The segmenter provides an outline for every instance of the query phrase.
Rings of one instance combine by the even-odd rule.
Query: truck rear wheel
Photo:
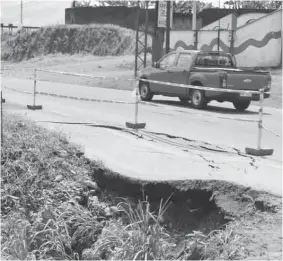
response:
[[[205,94],[204,91],[196,89],[195,89],[191,91],[191,103],[194,108],[199,109],[204,109],[206,107],[207,103],[205,98]]]
[[[236,110],[241,112],[246,110],[249,106],[251,102],[252,101],[247,100],[249,101],[239,101],[233,102],[233,104]]]

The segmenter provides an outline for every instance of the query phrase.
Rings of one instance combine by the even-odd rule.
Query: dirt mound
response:
[[[111,55],[121,55],[133,53],[135,45],[134,36],[134,31],[117,26],[109,25],[91,24],[93,25],[67,25],[44,27],[36,31],[28,32],[21,30],[14,35],[1,38],[1,45],[2,49],[1,60],[18,61],[27,60],[38,56],[57,53],[68,54],[73,54],[82,53],[102,56]]]

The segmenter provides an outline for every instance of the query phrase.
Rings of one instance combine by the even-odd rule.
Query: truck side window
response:
[[[171,66],[173,66],[175,61],[176,55],[175,53],[170,53],[172,54],[169,54],[162,59],[161,60],[159,63],[160,64],[160,68],[165,68]]]
[[[179,57],[177,61],[177,67],[190,67],[192,60],[191,54],[189,53],[180,53]]]

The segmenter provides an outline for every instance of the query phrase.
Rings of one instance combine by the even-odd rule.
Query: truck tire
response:
[[[249,106],[251,102],[252,101],[247,100],[249,101],[239,101],[233,102],[233,104],[236,110],[240,112],[242,112],[246,110]]]
[[[149,83],[144,82],[140,81],[139,86],[140,96],[142,101],[151,101],[153,97],[153,94],[151,93]]]
[[[196,89],[193,89],[191,92],[191,103],[193,108],[200,109],[204,109],[206,107],[207,103],[205,98],[205,94],[204,91]]]

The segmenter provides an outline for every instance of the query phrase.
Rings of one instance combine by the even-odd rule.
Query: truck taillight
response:
[[[220,83],[222,88],[227,88],[227,73],[221,73],[220,76]]]
[[[227,88],[227,80],[228,79],[224,78],[222,80],[222,88]]]
[[[271,74],[269,74],[268,77],[268,83],[267,88],[270,89],[271,88],[271,84],[272,80]]]

